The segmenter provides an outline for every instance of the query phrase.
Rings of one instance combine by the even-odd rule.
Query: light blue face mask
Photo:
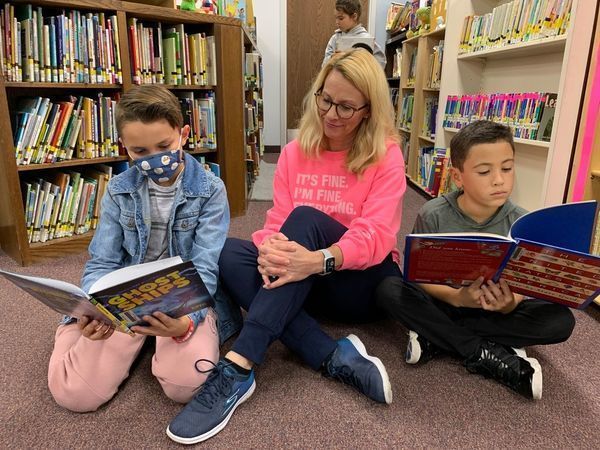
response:
[[[178,149],[172,150],[168,150],[135,160],[133,162],[136,167],[143,175],[147,176],[157,183],[169,181],[174,175],[182,161],[181,140],[181,135],[180,137]]]

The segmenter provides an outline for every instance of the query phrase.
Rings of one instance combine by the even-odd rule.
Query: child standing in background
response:
[[[100,221],[89,248],[91,258],[86,264],[82,280],[82,289],[87,292],[96,280],[108,273],[123,267],[179,255],[184,260],[191,260],[211,295],[215,296],[218,274],[218,259],[228,231],[229,215],[227,198],[223,182],[201,166],[199,162],[182,150],[190,131],[189,125],[184,125],[178,99],[164,87],[156,85],[142,85],[127,91],[117,105],[116,124],[120,139],[133,163],[133,167],[111,179],[102,201]],[[202,358],[216,363],[219,355],[215,314],[210,307],[176,319],[159,312],[143,318],[149,325],[132,327],[135,337],[115,331],[112,327],[84,317],[78,321],[67,316],[56,332],[54,349],[49,363],[48,382],[50,390],[57,403],[70,410],[78,412],[94,411],[113,397],[125,379],[147,336],[156,336],[156,351],[152,361],[152,371],[167,396],[178,402],[188,402],[207,378],[197,361]]]
[[[336,26],[338,27],[328,42],[323,61],[321,66],[324,66],[336,51],[337,43],[338,39],[343,36],[367,37],[371,37],[367,30],[361,25],[359,21],[361,14],[361,5],[360,0],[336,0],[335,9]],[[374,47],[371,52],[384,70],[386,63],[386,57],[380,46],[374,41]]]

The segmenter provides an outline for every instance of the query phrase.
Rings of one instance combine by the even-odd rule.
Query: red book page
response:
[[[409,281],[424,283],[455,285],[467,285],[482,275],[487,280],[493,278],[511,248],[511,242],[495,240],[468,240],[464,238],[446,238],[412,237],[406,251],[405,260],[405,278]]]
[[[576,308],[585,307],[591,298],[595,297],[600,289],[600,259],[596,257],[561,249],[552,248],[534,243],[526,242],[521,242],[518,248],[504,270],[502,276],[508,283],[513,291],[527,296],[544,299]]]

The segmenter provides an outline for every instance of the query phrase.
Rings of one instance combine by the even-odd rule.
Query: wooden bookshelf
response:
[[[563,202],[574,148],[574,143],[594,22],[596,16],[597,2],[593,0],[573,0],[569,27],[565,35],[535,40],[469,53],[459,54],[459,45],[465,16],[490,13],[493,8],[507,2],[499,0],[480,1],[476,0],[448,0],[445,47],[436,136],[436,147],[448,147],[455,130],[443,130],[443,117],[448,95],[472,95],[480,93],[542,92],[557,93],[558,99],[550,142],[515,139],[516,181],[512,196],[514,202],[529,210]]]
[[[436,88],[430,88],[427,83],[429,74],[429,58],[433,51],[433,47],[445,38],[445,28],[413,37],[402,42],[402,61],[400,89],[396,114],[397,119],[397,127],[402,133],[405,139],[403,146],[408,146],[409,150],[406,160],[406,170],[407,178],[413,186],[417,186],[428,199],[432,197],[431,193],[418,182],[419,166],[419,152],[421,147],[428,147],[435,146],[435,138],[423,135],[423,126],[426,100],[431,97],[437,99],[439,105],[439,96],[440,90]],[[403,99],[408,95],[414,95],[411,124],[406,128],[399,120],[402,114],[402,107]],[[409,74],[411,70],[411,64],[415,65],[413,71],[414,78],[409,84]]]
[[[216,53],[216,71],[217,81],[215,86],[166,86],[175,91],[214,91],[216,106],[217,149],[197,148],[189,153],[206,155],[206,159],[220,164],[222,179],[226,185],[231,215],[236,216],[244,214],[247,206],[247,193],[245,181],[246,163],[241,150],[245,146],[244,119],[244,86],[242,62],[244,33],[239,19],[188,12],[159,6],[114,0],[95,1],[91,0],[46,0],[18,1],[9,2],[14,5],[25,5],[42,6],[45,15],[58,13],[63,9],[105,13],[107,16],[116,15],[122,66],[122,84],[90,83],[5,82],[0,76],[0,175],[0,236],[0,245],[7,254],[25,266],[45,258],[53,258],[85,250],[93,235],[93,231],[36,243],[29,243],[26,228],[23,195],[21,188],[21,177],[36,175],[40,170],[47,175],[64,168],[70,170],[102,164],[121,163],[128,160],[127,156],[89,159],[71,159],[49,164],[16,165],[14,148],[12,119],[14,115],[14,106],[17,98],[43,96],[55,99],[72,92],[72,95],[95,95],[100,92],[112,93],[125,92],[134,86],[130,56],[128,33],[128,19],[134,17],[147,22],[160,22],[164,25],[170,26],[183,23],[187,32],[202,32],[214,37]]]
[[[260,159],[264,152],[263,123],[264,119],[263,104],[262,57],[256,43],[244,27],[244,63],[248,66],[243,68],[246,79],[245,90],[245,102],[246,106],[251,106],[255,113],[255,117],[258,123],[253,126],[249,123],[248,113],[250,114],[246,108],[244,117],[246,140],[245,149],[246,171],[246,190],[249,199],[255,179],[259,175]],[[259,65],[249,73],[250,66],[253,61]],[[255,77],[253,73],[257,68],[259,76]],[[256,55],[258,55],[258,61],[256,61]]]

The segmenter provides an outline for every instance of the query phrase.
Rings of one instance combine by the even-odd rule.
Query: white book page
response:
[[[143,264],[128,266],[117,270],[105,275],[96,281],[91,287],[89,291],[90,295],[121,283],[135,279],[145,275],[153,273],[159,270],[175,266],[183,262],[180,256],[167,258]]]

